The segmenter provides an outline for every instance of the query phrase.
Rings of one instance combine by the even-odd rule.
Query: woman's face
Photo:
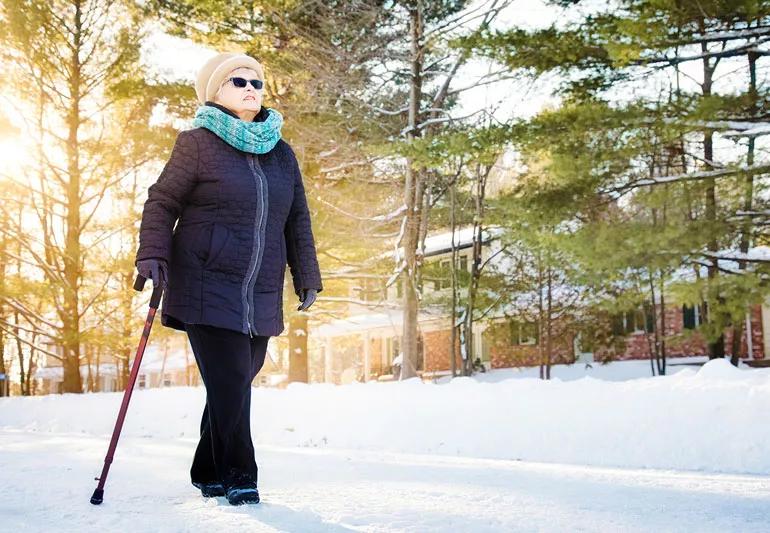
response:
[[[244,111],[253,111],[258,112],[262,104],[262,100],[264,88],[258,90],[248,81],[258,79],[256,71],[245,67],[241,67],[229,73],[226,80],[220,88],[214,98],[214,102],[221,104],[237,114]],[[238,77],[247,80],[246,86],[242,88],[236,87],[231,78]]]

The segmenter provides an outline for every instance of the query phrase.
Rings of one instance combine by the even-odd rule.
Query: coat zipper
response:
[[[254,245],[251,259],[249,272],[244,286],[242,290],[242,296],[245,312],[245,321],[251,339],[253,338],[252,329],[255,334],[259,335],[256,329],[253,325],[253,310],[249,304],[250,297],[255,279],[255,275],[261,262],[263,253],[263,236],[267,206],[267,201],[265,187],[265,180],[261,170],[257,170],[258,163],[252,153],[247,156],[248,164],[254,178],[259,199],[258,211],[258,215],[255,226],[253,241]]]

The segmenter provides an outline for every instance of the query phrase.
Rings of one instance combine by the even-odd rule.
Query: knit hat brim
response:
[[[264,73],[261,64],[255,59],[245,54],[227,53],[221,53],[208,60],[201,69],[198,74],[196,82],[196,94],[200,104],[213,99],[219,88],[229,73],[238,68],[248,68],[254,70],[257,74],[258,79],[264,81]]]

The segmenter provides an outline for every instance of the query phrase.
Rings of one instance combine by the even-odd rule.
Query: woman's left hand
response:
[[[307,310],[315,301],[317,296],[317,289],[301,289],[300,296],[299,294],[301,303],[296,310],[301,311]]]

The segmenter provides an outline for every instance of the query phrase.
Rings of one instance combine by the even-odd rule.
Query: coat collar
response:
[[[212,101],[206,101],[205,105],[209,106],[214,107],[226,113],[235,118],[241,118],[228,108],[220,104],[216,103]],[[268,115],[268,110],[263,106],[261,106],[259,111],[252,122],[261,122],[267,119]]]

